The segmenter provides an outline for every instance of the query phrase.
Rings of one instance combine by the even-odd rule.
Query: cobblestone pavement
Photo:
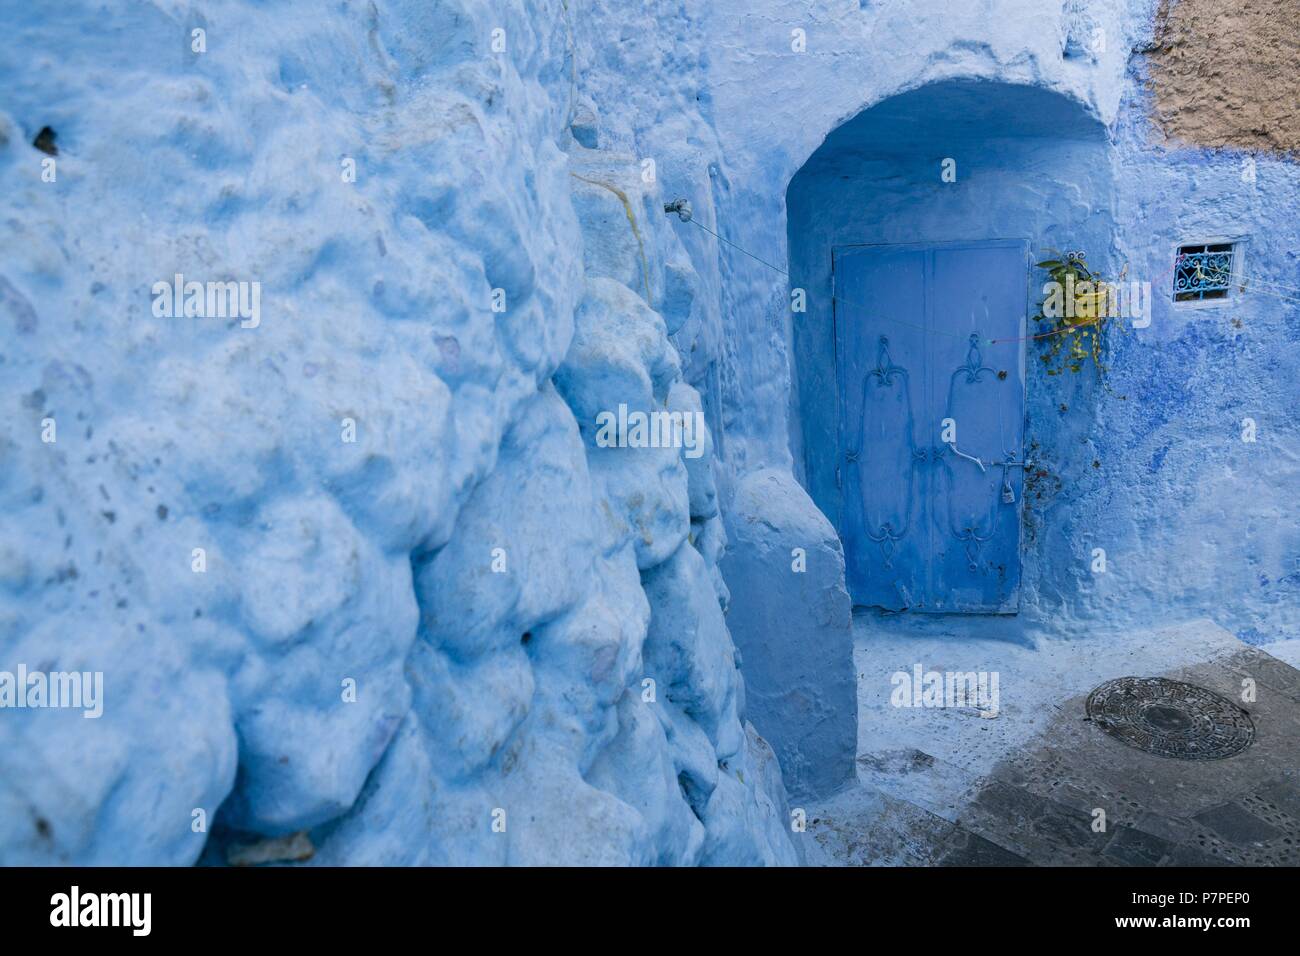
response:
[[[1300,865],[1300,671],[1204,621],[1144,635],[1155,643],[1134,655],[1082,641],[972,649],[950,641],[937,646],[925,633],[887,640],[859,655],[860,682],[865,685],[858,765],[861,785],[809,809],[808,862],[823,865],[933,865],[956,866],[1055,865],[1110,866]],[[1255,730],[1250,746],[1234,756],[1212,760],[1183,759],[1146,752],[1114,738],[1088,717],[1086,702],[1091,686],[1119,676],[1164,677],[1202,687],[1241,705]],[[880,706],[879,683],[905,664],[899,652],[929,667],[1000,671],[1002,705],[996,718],[943,709],[898,714]],[[1155,671],[1160,659],[1175,665]]]

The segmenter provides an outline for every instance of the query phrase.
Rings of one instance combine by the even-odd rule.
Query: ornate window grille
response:
[[[1232,243],[1179,246],[1174,271],[1173,298],[1175,302],[1227,299],[1234,278],[1236,246]]]

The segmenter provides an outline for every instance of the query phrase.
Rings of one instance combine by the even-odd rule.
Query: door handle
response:
[[[975,462],[980,469],[982,473],[986,471],[985,465],[979,458],[965,454],[957,448],[955,442],[946,443],[953,453],[961,457]]]

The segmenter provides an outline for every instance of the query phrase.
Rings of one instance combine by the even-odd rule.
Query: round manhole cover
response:
[[[1205,688],[1164,678],[1124,677],[1105,682],[1092,691],[1086,702],[1087,716],[1109,735],[1130,746],[1162,756],[1188,760],[1219,759],[1233,756],[1245,750],[1254,740],[1255,728],[1249,714],[1230,700]]]

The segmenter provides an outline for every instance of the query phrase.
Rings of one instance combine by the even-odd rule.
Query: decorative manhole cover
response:
[[[1162,756],[1191,760],[1219,759],[1233,756],[1245,750],[1254,740],[1255,728],[1249,714],[1230,700],[1202,687],[1163,678],[1122,677],[1104,683],[1093,690],[1085,703],[1088,717],[1109,735],[1130,746]]]

